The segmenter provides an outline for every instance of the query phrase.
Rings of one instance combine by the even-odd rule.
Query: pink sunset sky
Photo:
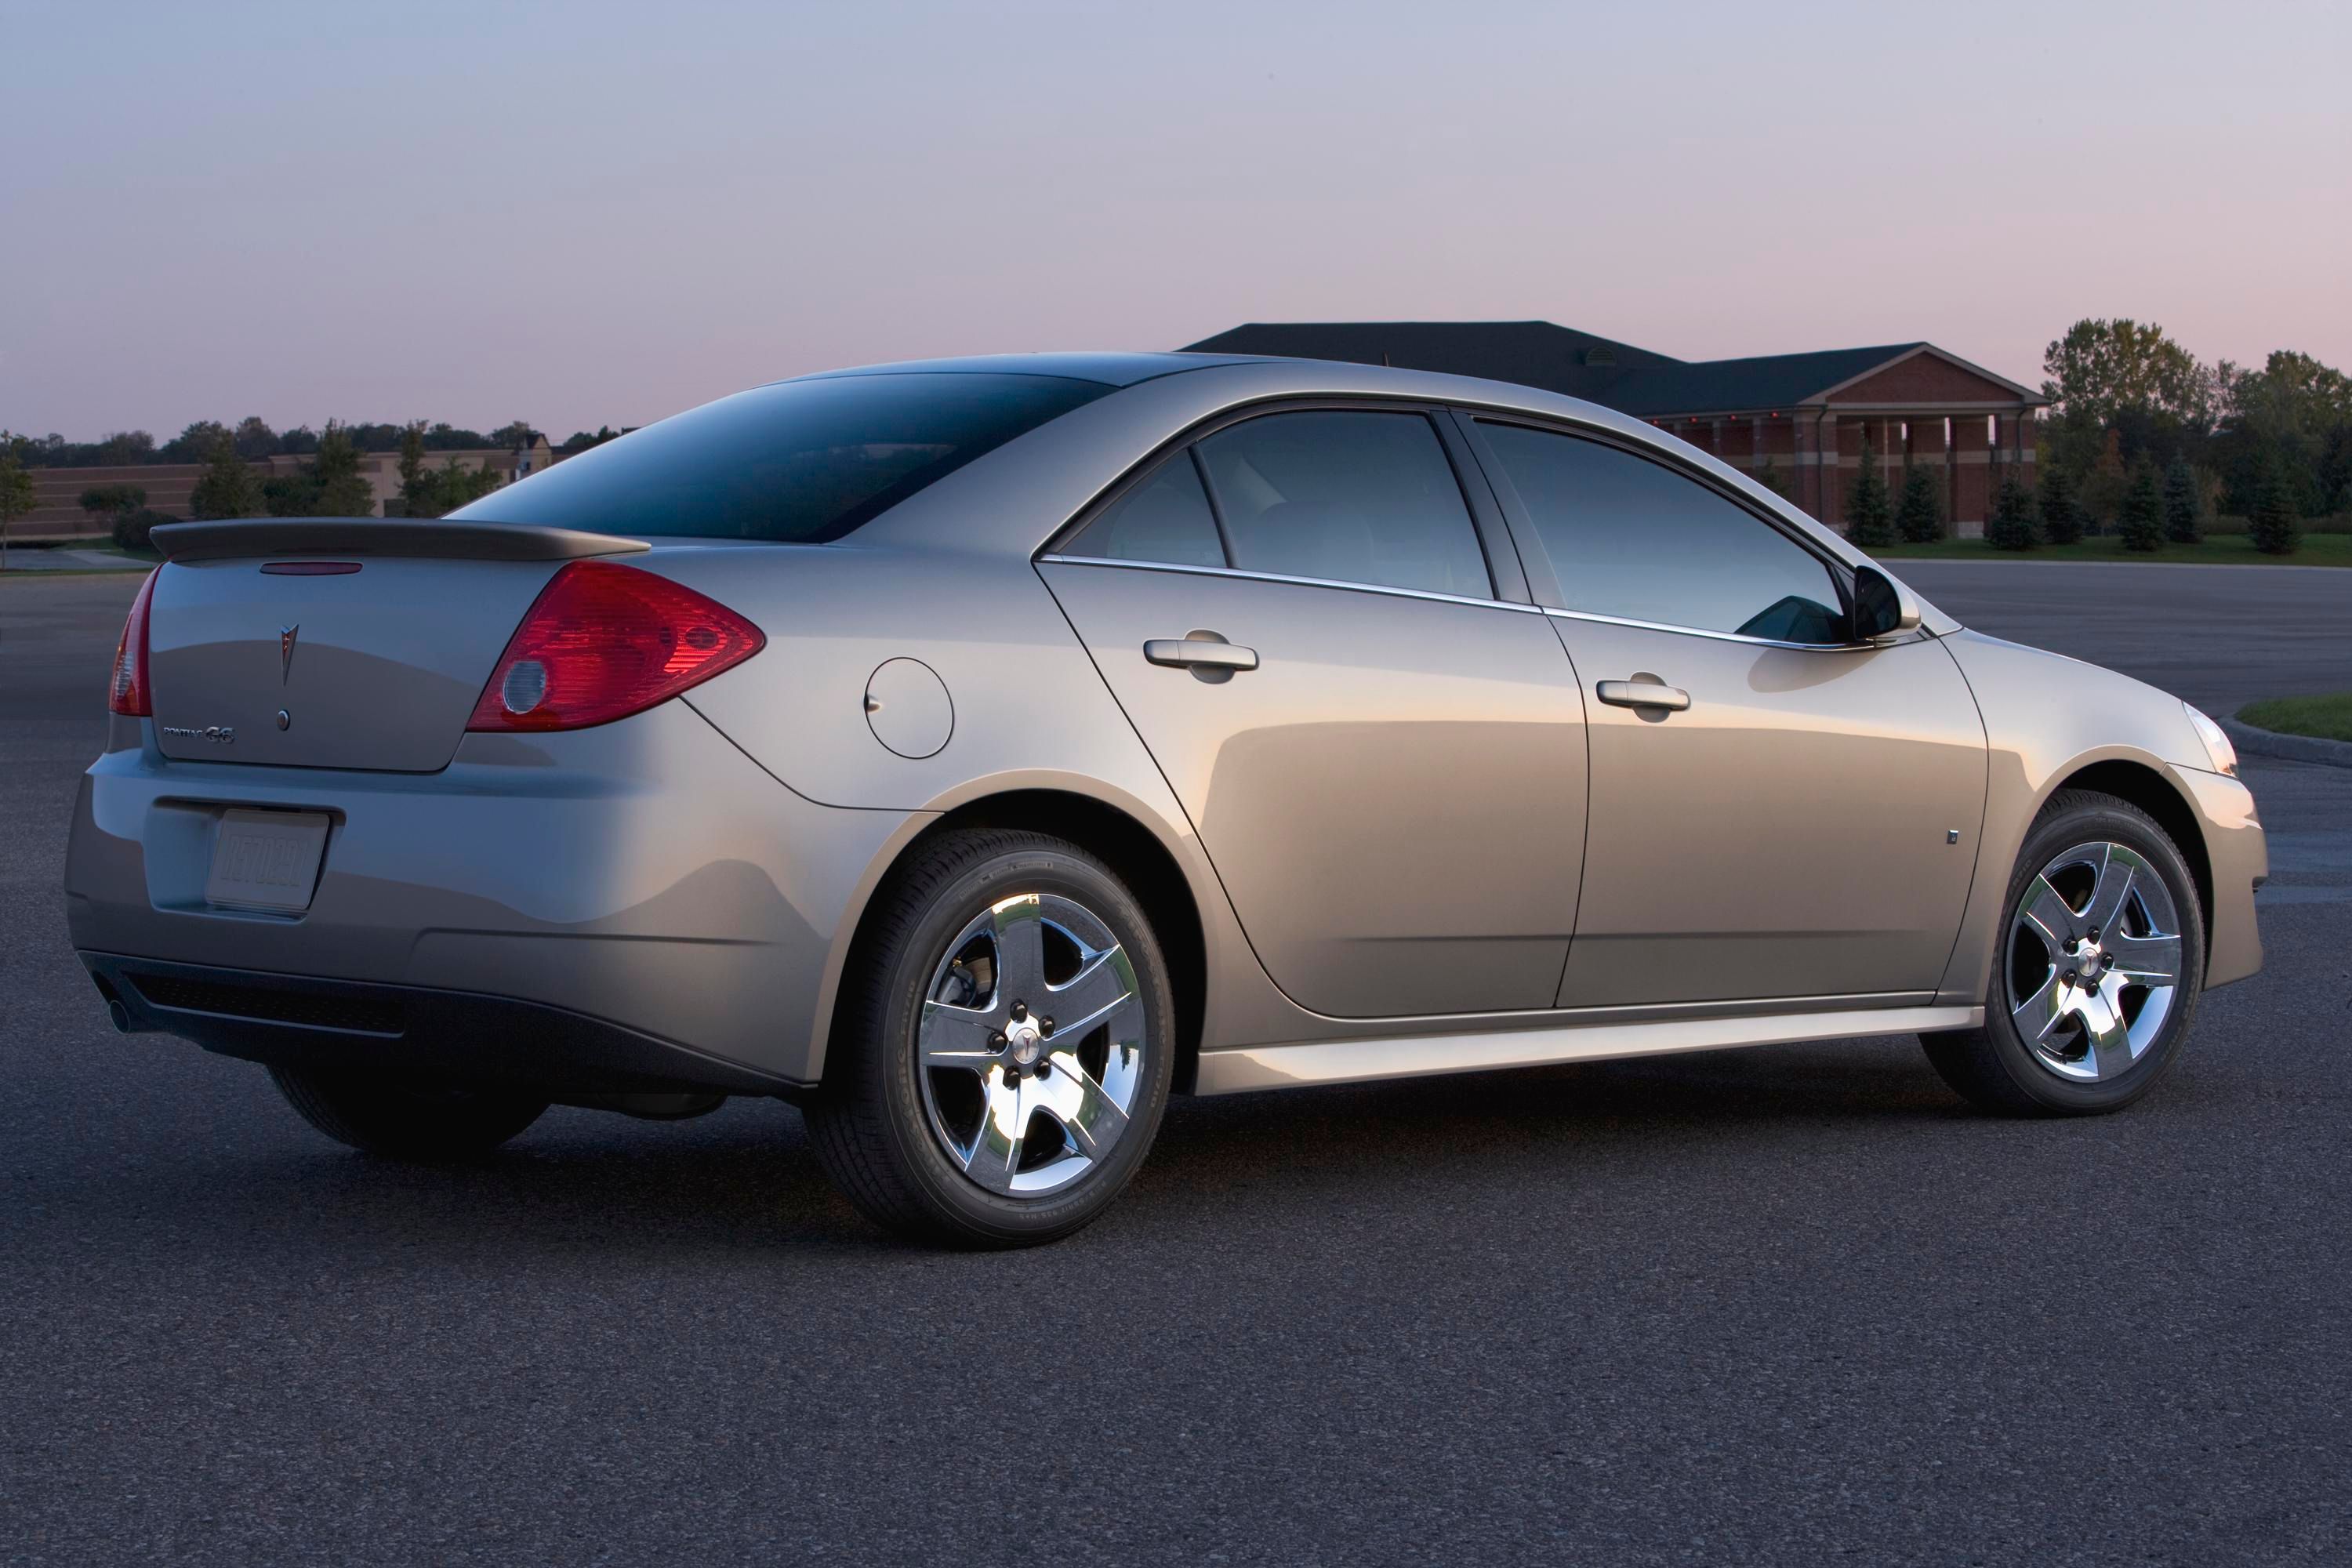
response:
[[[274,425],[430,417],[485,429],[521,417],[552,432],[643,423],[747,384],[846,363],[1013,349],[1176,346],[1246,320],[1544,318],[1688,358],[1929,340],[2012,378],[2039,383],[2042,345],[2085,314],[2155,319],[2208,361],[2294,347],[2352,367],[2352,25],[2343,5],[152,5],[6,6],[0,118],[0,427],[76,438],[258,414]]]

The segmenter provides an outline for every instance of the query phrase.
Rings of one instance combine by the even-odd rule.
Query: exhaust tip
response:
[[[125,1005],[120,999],[108,999],[108,1016],[117,1033],[127,1035],[133,1032],[131,1016]]]

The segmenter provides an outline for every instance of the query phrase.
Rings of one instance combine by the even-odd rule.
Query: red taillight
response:
[[[116,652],[110,681],[109,705],[113,714],[138,717],[152,717],[152,697],[150,677],[149,625],[152,591],[159,570],[148,574],[132,604]]]
[[[575,562],[561,569],[543,590],[511,637],[467,723],[470,731],[555,731],[600,725],[644,710],[754,655],[764,646],[764,635],[750,622],[710,599],[656,574],[608,562]]]

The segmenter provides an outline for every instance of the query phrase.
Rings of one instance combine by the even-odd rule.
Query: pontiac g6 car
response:
[[[1973,633],[1737,471],[1635,420],[1525,387],[1385,368],[1190,354],[1017,357],[899,364],[803,377],[731,395],[580,455],[439,520],[247,520],[159,527],[165,561],[138,595],[112,674],[110,741],[82,782],[67,874],[71,936],[116,1023],[265,1064],[293,1107],[332,1138],[386,1155],[444,1156],[492,1150],[556,1103],[682,1117],[742,1094],[795,1101],[823,1162],[863,1211],[901,1232],[981,1246],[1048,1240],[1099,1215],[1144,1160],[1171,1092],[1221,1092],[1914,1031],[1945,1080],[1989,1110],[2049,1116],[2114,1110],[2146,1092],[2181,1049],[2200,991],[2254,973],[2264,839],[2226,738],[2200,712],[2119,674]]]

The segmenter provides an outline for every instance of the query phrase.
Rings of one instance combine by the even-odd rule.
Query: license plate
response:
[[[316,888],[330,818],[323,814],[230,810],[224,813],[215,839],[205,893],[207,902],[225,906],[286,911],[306,910]]]

